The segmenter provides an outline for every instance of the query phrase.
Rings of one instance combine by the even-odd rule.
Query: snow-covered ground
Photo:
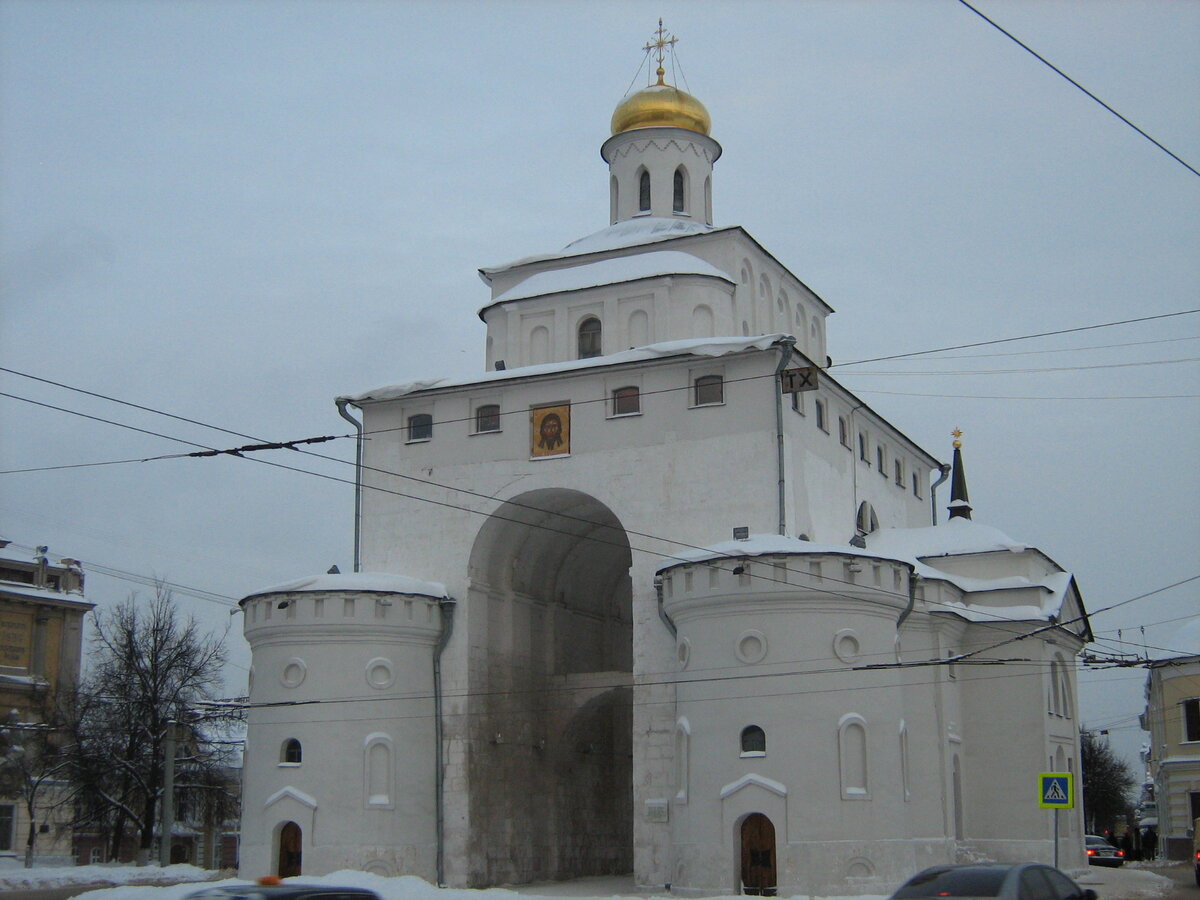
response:
[[[178,900],[203,888],[246,883],[245,879],[206,881],[213,873],[187,865],[174,865],[165,868],[89,866],[57,868],[0,869],[0,891],[108,882],[114,886],[80,894],[78,900]],[[485,890],[439,889],[420,879],[411,876],[388,878],[358,871],[344,870],[324,876],[304,876],[294,880],[306,883],[365,887],[374,890],[384,900],[521,900],[530,896],[568,900],[633,897],[640,900],[667,895],[634,889],[627,879],[596,878],[519,887],[515,889],[494,888]],[[1096,890],[1102,900],[1156,900],[1169,892],[1172,881],[1139,864],[1118,869],[1096,869],[1072,873],[1081,884]],[[136,885],[130,883],[151,880],[184,881],[170,886]],[[824,897],[819,900],[882,900],[881,896],[851,898]]]

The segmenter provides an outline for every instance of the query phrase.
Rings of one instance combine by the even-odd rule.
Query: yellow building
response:
[[[57,566],[49,564],[45,547],[39,547],[33,561],[0,557],[0,725],[8,751],[5,795],[0,795],[0,859],[23,860],[30,826],[22,772],[33,769],[21,760],[22,737],[33,732],[41,723],[46,699],[76,683],[80,671],[84,614],[94,607],[83,596],[84,575],[78,561],[64,558]],[[70,864],[71,858],[70,808],[63,809],[55,801],[61,799],[57,784],[49,782],[34,795],[35,860],[42,864]]]

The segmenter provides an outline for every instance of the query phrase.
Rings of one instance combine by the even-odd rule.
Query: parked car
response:
[[[1124,851],[1114,846],[1103,836],[1093,835],[1085,835],[1085,848],[1089,864],[1110,867],[1121,867],[1124,862]]]
[[[366,888],[290,883],[279,883],[274,879],[263,879],[264,882],[206,888],[186,895],[184,900],[382,900],[377,893]]]
[[[1082,888],[1063,872],[1051,866],[1035,863],[1020,864],[944,865],[927,868],[912,877],[892,895],[892,900],[923,900],[927,898],[996,898],[1003,900],[1098,900],[1095,890]]]

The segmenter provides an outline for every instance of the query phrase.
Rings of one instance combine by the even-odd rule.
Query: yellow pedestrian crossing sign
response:
[[[1074,781],[1072,773],[1051,773],[1039,773],[1038,782],[1039,808],[1065,809],[1074,809]]]

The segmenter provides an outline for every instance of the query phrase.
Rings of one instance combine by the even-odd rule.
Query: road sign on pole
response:
[[[1053,809],[1073,809],[1075,805],[1074,792],[1074,778],[1072,773],[1051,772],[1049,773],[1040,773],[1038,777],[1038,793],[1039,807]]]

